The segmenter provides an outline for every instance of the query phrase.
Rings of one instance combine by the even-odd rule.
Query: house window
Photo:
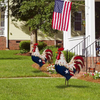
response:
[[[5,14],[4,16],[5,12],[3,11],[4,12],[0,11],[0,35],[4,35],[4,24]]]
[[[80,12],[76,12],[75,15],[74,28],[75,31],[81,31],[82,29],[82,13]]]

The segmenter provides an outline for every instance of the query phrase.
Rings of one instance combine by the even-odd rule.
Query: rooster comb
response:
[[[34,46],[37,46],[38,44],[39,43],[35,43]]]
[[[59,51],[63,51],[65,49],[62,47],[57,50]]]

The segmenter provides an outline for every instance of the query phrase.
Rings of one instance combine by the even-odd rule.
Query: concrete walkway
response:
[[[63,77],[14,77],[12,78],[0,78],[1,79],[24,79],[37,78],[65,78]]]
[[[65,78],[63,76],[61,77],[17,77],[5,78],[0,78],[1,79],[24,79],[37,78]],[[77,74],[74,76],[70,78],[75,79],[76,79],[81,76],[84,75],[82,74],[86,72],[81,72]]]

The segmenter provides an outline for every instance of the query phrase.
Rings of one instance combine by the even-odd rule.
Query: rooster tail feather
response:
[[[83,67],[83,64],[81,62],[75,61],[74,63],[81,66],[80,69],[84,68]]]
[[[80,56],[76,56],[75,55],[74,60],[78,60],[78,59],[82,61],[84,66],[84,61],[82,57]]]
[[[74,60],[74,65],[77,72],[79,73],[81,69],[82,69],[84,65],[84,61],[82,57],[80,56],[75,56],[73,60]]]
[[[48,60],[51,60],[53,55],[51,50],[50,49],[46,49],[45,51],[46,55],[46,59]]]
[[[77,72],[79,73],[80,72],[80,68],[77,64],[73,65],[75,66]]]

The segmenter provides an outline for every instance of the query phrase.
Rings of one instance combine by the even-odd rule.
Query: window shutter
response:
[[[74,27],[75,31],[81,31],[82,29],[82,25],[81,27],[82,23],[82,13],[81,12],[77,12],[76,14],[75,12],[75,18]]]

